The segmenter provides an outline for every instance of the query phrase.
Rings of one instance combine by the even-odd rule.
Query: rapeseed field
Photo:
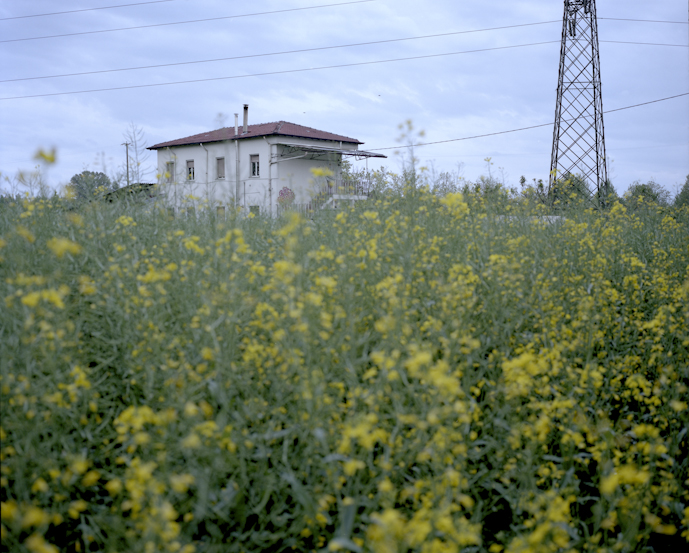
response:
[[[1,552],[281,552],[342,551],[388,553],[513,553],[681,551],[689,541],[689,210],[650,208],[631,210],[619,202],[607,211],[570,210],[560,219],[539,219],[542,209],[505,201],[498,210],[478,194],[437,196],[424,189],[411,189],[308,219],[289,214],[276,220],[200,211],[193,216],[171,218],[165,209],[119,204],[74,206],[62,200],[30,199],[3,204],[0,217]]]

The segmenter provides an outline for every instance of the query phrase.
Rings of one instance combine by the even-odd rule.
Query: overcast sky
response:
[[[408,119],[427,134],[423,141],[441,141],[554,122],[563,0],[423,0],[374,0],[356,3],[339,0],[175,0],[143,3],[139,0],[0,0],[0,80],[99,71],[309,49],[544,22],[540,25],[306,52],[45,79],[0,82],[0,171],[4,176],[33,168],[36,149],[56,147],[58,161],[47,174],[50,185],[57,188],[83,169],[100,170],[104,159],[109,174],[125,161],[123,134],[131,121],[143,129],[148,145],[218,128],[223,113],[229,126],[245,102],[250,105],[250,124],[283,120],[357,138],[369,149],[397,146],[398,124]],[[598,2],[603,101],[605,111],[689,92],[688,1],[636,2],[609,0]],[[610,176],[619,193],[635,181],[652,179],[674,192],[689,172],[689,96],[604,116]],[[508,184],[515,186],[521,176],[548,179],[553,125],[539,129],[418,148],[417,157],[438,170],[454,170],[462,163],[464,177],[472,181],[485,172],[485,157],[492,157],[494,169],[503,168]],[[547,42],[553,43],[430,58],[276,74],[267,73]],[[204,79],[219,79],[182,84],[15,99],[6,98]],[[18,16],[137,3],[130,6],[28,18]],[[140,26],[145,28],[31,40],[20,39]],[[684,24],[614,21],[605,18],[679,21]],[[606,41],[676,44],[684,47],[619,44]],[[390,150],[386,166],[398,170],[399,162]],[[167,25],[160,24],[223,17],[212,21]]]

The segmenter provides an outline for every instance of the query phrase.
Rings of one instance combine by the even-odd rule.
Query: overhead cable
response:
[[[342,68],[412,60],[436,58],[455,55],[535,46],[549,44],[560,43],[560,40],[509,46],[488,48],[418,56],[342,64],[325,66],[284,70],[250,74],[208,78],[160,83],[155,83],[85,90],[7,97],[0,97],[0,101],[9,100],[56,96],[120,90],[176,85],[181,84],[227,80],[283,74],[306,72],[328,69]]]
[[[659,46],[678,47],[685,48],[689,48],[689,45],[685,44],[677,44],[655,43],[634,42],[626,41],[620,41],[604,40],[598,42],[605,43],[625,44],[636,45]]]
[[[485,134],[453,139],[439,141],[389,147],[381,148],[367,148],[371,151],[378,151],[391,150],[414,147],[426,146],[440,144],[463,141],[480,138],[493,136],[512,133],[544,127],[553,127],[553,122],[542,124]],[[661,102],[682,97],[689,96],[689,92],[641,103],[605,111],[602,113],[607,114],[621,111]]]
[[[74,73],[0,80],[0,83],[53,78],[78,76],[105,73],[157,68],[224,61],[289,54],[309,52],[352,47],[423,39],[457,35],[507,29],[556,23],[560,23],[560,20],[543,22],[522,24],[498,27],[436,34],[412,37],[373,41],[340,45],[329,46],[295,50],[239,56],[182,62],[123,68],[111,69]]]
[[[73,91],[40,94],[8,97],[0,97],[0,101],[9,100],[56,96],[121,90],[143,88],[225,80],[304,72],[338,68],[342,68],[412,60],[425,59],[464,54],[526,47],[557,43],[561,41],[547,41],[535,43],[479,49],[427,55],[381,60],[307,68],[303,68],[241,75],[230,76],[146,84]],[[626,42],[623,44],[633,44],[667,46],[684,46],[682,45],[656,44],[648,43]],[[187,63],[202,63],[206,61],[221,61],[219,60],[204,60],[197,62],[183,62],[179,64],[168,64],[162,65],[179,65]],[[255,57],[281,54],[283,52],[271,54],[262,54],[242,57]],[[92,73],[130,70],[122,69],[120,70],[106,70]],[[15,79],[10,81],[29,80],[33,78]],[[332,48],[345,47],[349,45],[322,48]],[[410,39],[395,39],[391,41],[404,40],[412,40]],[[617,41],[602,41],[618,43]],[[52,78],[50,77],[35,77],[40,78]],[[231,59],[241,59],[239,58],[227,58]]]
[[[138,70],[216,62],[262,57],[336,49],[396,42],[415,40],[486,31],[495,29],[483,29],[479,30],[455,32],[404,38],[338,45],[286,51],[220,58],[143,66],[102,70],[74,73],[0,80],[0,83],[68,77]],[[624,41],[599,41],[606,43],[655,46],[663,46],[689,48],[689,45],[675,44],[634,42]],[[526,24],[520,26],[545,24],[550,22]],[[496,29],[512,28],[516,26],[495,28]]]
[[[687,25],[689,22],[685,21],[680,21],[658,20],[635,19],[621,18],[597,17],[598,20],[610,20],[619,21],[642,22],[656,23],[677,24],[682,24]]]
[[[285,9],[236,15],[200,19],[166,23],[162,23],[129,27],[110,29],[89,31],[32,37],[4,40],[0,40],[0,43],[5,43],[26,41],[86,35],[124,31],[129,30],[160,27],[212,21],[233,19],[264,15],[292,12],[323,8],[365,3],[374,2],[378,0],[351,0],[351,1],[332,4],[328,4]]]
[[[49,16],[76,13],[81,12],[101,10],[135,6],[150,4],[155,4],[176,1],[178,0],[151,0],[149,1],[141,2],[111,6],[97,7],[57,12],[46,13],[25,15],[0,18],[0,21]]]

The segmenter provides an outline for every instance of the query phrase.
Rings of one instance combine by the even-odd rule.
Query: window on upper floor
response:
[[[216,158],[216,169],[217,179],[224,179],[225,177],[225,158],[223,157],[221,158]]]
[[[194,160],[189,160],[186,162],[187,170],[186,176],[187,180],[194,180]]]
[[[250,176],[253,177],[260,177],[259,155],[251,155],[250,158]]]

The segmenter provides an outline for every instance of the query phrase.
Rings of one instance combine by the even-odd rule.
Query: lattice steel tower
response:
[[[598,31],[595,0],[565,0],[561,52],[552,156],[551,160],[550,187],[551,192],[556,181],[572,180],[580,184],[591,199],[597,198],[604,203],[607,180],[607,172],[602,103]]]

